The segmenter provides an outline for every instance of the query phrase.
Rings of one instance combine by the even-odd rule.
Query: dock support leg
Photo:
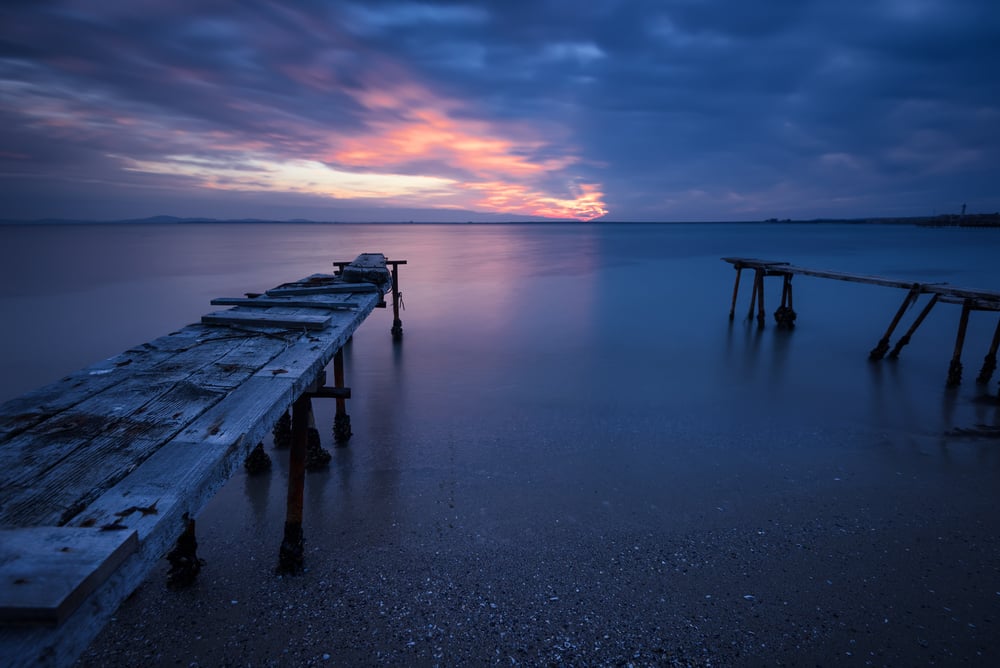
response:
[[[762,273],[760,269],[755,269],[749,308],[747,320],[751,322],[754,318],[758,291],[761,287],[762,280],[761,273]]]
[[[295,574],[302,571],[304,557],[304,536],[302,528],[305,473],[305,464],[308,436],[308,424],[310,408],[310,399],[305,395],[295,401],[292,413],[292,438],[290,456],[286,517],[283,540],[280,547],[278,569],[278,573]]]
[[[997,360],[998,348],[1000,348],[1000,319],[999,319],[995,330],[989,350],[984,359],[983,365],[976,380],[976,384],[987,384],[995,371],[997,364]]]
[[[897,359],[903,347],[908,345],[913,335],[933,308],[939,299],[939,295],[935,293],[928,302],[903,336],[897,342],[888,356],[889,359]]]
[[[893,332],[904,314],[919,294],[918,288],[914,287],[907,294],[892,320],[887,330],[876,346],[869,352],[869,359],[873,361],[881,360],[889,350],[889,341]]]
[[[392,263],[392,272],[393,312],[393,324],[391,330],[392,337],[397,340],[401,338],[403,333],[401,320],[399,314],[402,303],[402,296],[399,289],[398,263]]]
[[[971,309],[971,300],[966,299],[963,303],[953,356],[949,368],[946,384],[947,387],[954,387],[960,384],[962,372],[962,365],[960,360],[966,332],[969,316]]]
[[[757,315],[758,325],[758,329],[764,329],[766,320],[764,300],[764,284],[765,270],[761,269],[757,270],[758,276],[757,280],[759,285],[757,293],[758,303],[758,311]]]
[[[262,442],[259,442],[247,457],[244,462],[244,466],[247,471],[251,475],[268,471],[271,469],[272,463],[270,457],[264,449]]]
[[[742,267],[740,266],[735,266],[736,271],[736,275],[732,298],[731,307],[729,314],[729,319],[730,321],[734,320],[734,316],[740,282]]]
[[[307,471],[313,471],[322,470],[327,468],[332,457],[329,451],[322,448],[320,434],[315,425],[314,414],[310,405],[308,425],[308,442],[305,467]]]
[[[792,305],[792,274],[783,274],[783,281],[781,301],[780,305],[773,314],[778,327],[790,329],[794,327],[794,323],[797,316]]]
[[[175,546],[167,556],[170,566],[167,583],[170,589],[181,589],[189,586],[194,583],[205,561],[197,556],[197,543],[195,533],[195,520],[186,512],[183,516],[185,527],[183,532],[176,542]]]
[[[291,417],[287,410],[278,420],[275,424],[272,431],[275,449],[288,449],[291,445]]]
[[[340,445],[346,444],[352,435],[350,417],[346,411],[346,400],[341,397],[336,397],[336,409],[334,421],[333,434],[335,442]],[[334,357],[334,386],[341,389],[345,387],[343,351],[341,347],[336,353]]]

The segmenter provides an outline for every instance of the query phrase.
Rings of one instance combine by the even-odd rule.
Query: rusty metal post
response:
[[[310,399],[306,394],[294,401],[292,413],[292,438],[290,454],[288,488],[284,537],[280,547],[278,573],[296,574],[302,571],[304,556],[304,536],[302,526],[306,451],[307,453],[309,415],[311,408]]]
[[[758,270],[759,276],[758,278],[759,286],[757,294],[758,300],[758,311],[757,315],[758,325],[758,329],[763,329],[765,326],[766,317],[765,313],[764,294],[764,289],[766,270],[762,268]]]
[[[1000,319],[999,319],[995,330],[989,350],[984,359],[984,363],[976,380],[976,384],[987,384],[995,371],[997,364],[997,360],[998,348],[1000,348]]]
[[[399,315],[402,297],[399,288],[399,272],[398,268],[400,261],[391,262],[392,266],[392,281],[393,303],[393,324],[391,329],[391,333],[394,339],[400,339],[403,333],[401,320]]]
[[[928,302],[903,336],[898,340],[893,349],[888,355],[888,359],[897,359],[903,347],[909,344],[912,336],[936,304],[940,295],[935,293]]]
[[[730,321],[734,320],[734,316],[741,276],[742,266],[738,265],[735,265],[736,275],[732,298],[731,307],[729,314],[729,319]]]
[[[893,332],[904,314],[919,295],[919,287],[914,285],[907,294],[892,320],[887,330],[876,346],[869,352],[869,359],[873,361],[881,360],[889,350],[889,341]]]
[[[350,417],[346,411],[346,399],[339,395],[335,400],[336,404],[333,432],[334,439],[337,444],[346,444],[352,435]],[[335,354],[334,359],[334,387],[338,389],[345,388],[343,348],[339,348]]]
[[[947,387],[954,387],[960,384],[962,372],[962,365],[960,360],[972,303],[972,299],[964,299],[953,355],[949,368],[946,384]]]

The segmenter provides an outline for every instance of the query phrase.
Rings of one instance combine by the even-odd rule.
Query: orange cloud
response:
[[[524,185],[498,182],[464,184],[464,188],[484,192],[482,197],[475,201],[476,205],[488,210],[503,213],[514,213],[562,219],[568,218],[585,221],[596,219],[608,213],[600,187],[596,184],[580,184],[574,187],[576,191],[574,198],[561,198],[548,195]]]

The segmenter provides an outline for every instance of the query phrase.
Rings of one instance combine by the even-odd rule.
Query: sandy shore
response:
[[[849,486],[834,496],[826,489],[789,499],[760,516],[760,509],[713,508],[681,522],[665,514],[661,529],[643,513],[624,523],[586,514],[554,521],[541,511],[536,519],[490,531],[445,488],[431,505],[440,509],[412,526],[366,521],[362,513],[339,526],[313,524],[306,527],[308,570],[298,577],[278,577],[273,572],[280,526],[262,532],[249,523],[234,528],[220,509],[209,509],[201,526],[201,554],[208,562],[197,586],[175,593],[165,587],[164,563],[122,607],[114,620],[81,659],[80,666],[519,665],[906,665],[997,665],[1000,660],[1000,520],[979,489],[957,490],[947,497],[921,496],[921,485],[902,484],[891,490]],[[233,485],[260,483],[237,479]]]

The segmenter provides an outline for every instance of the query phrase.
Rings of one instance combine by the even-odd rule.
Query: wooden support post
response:
[[[954,387],[960,384],[962,372],[962,365],[960,360],[972,303],[972,299],[966,299],[963,303],[953,356],[949,368],[946,384],[947,387]]]
[[[280,547],[278,573],[296,574],[302,571],[304,556],[304,535],[302,530],[305,471],[305,464],[308,441],[308,424],[311,407],[309,397],[305,394],[294,402],[292,413],[292,438],[290,455],[286,518],[284,529],[284,537]]]
[[[305,467],[307,471],[325,470],[328,466],[332,456],[329,451],[322,448],[320,434],[315,424],[314,414],[310,406],[308,425],[307,450]],[[309,394],[310,397],[315,396],[314,392]]]
[[[764,296],[764,278],[767,271],[763,269],[758,269],[758,281],[759,285],[757,293],[758,301],[758,311],[757,315],[758,325],[758,329],[763,329],[765,326],[766,317],[765,313]]]
[[[333,430],[334,441],[339,445],[346,444],[352,434],[350,418],[346,411],[346,401],[343,396],[336,397],[336,409]],[[334,357],[334,385],[335,389],[340,389],[345,388],[343,348],[337,350]]]
[[[760,269],[755,269],[755,272],[752,287],[749,310],[747,317],[747,320],[752,321],[754,317],[758,290],[760,289],[762,280],[761,275],[762,273]]]
[[[773,314],[776,322],[779,328],[793,328],[795,320],[797,316],[792,306],[792,274],[782,274],[783,280],[781,302],[778,308]]]
[[[741,276],[742,266],[738,265],[735,265],[736,275],[732,298],[731,307],[729,314],[729,319],[730,321],[734,320],[734,316]]]
[[[928,302],[903,336],[897,342],[888,356],[889,359],[897,359],[903,347],[909,344],[912,336],[936,304],[940,296],[939,294],[935,293]]]
[[[170,565],[167,583],[171,589],[179,589],[187,587],[194,583],[205,561],[197,556],[197,542],[195,532],[195,520],[186,513],[182,517],[184,524],[184,530],[171,551],[166,557]]]
[[[876,346],[870,352],[869,359],[874,361],[881,360],[889,350],[889,341],[893,332],[904,314],[919,294],[919,286],[913,286],[907,294],[892,320],[887,330]]]
[[[290,447],[291,443],[291,418],[289,412],[285,411],[279,418],[272,429],[272,433],[275,449],[286,449]]]
[[[270,457],[264,449],[262,442],[259,442],[247,457],[244,462],[244,466],[248,473],[252,475],[265,472],[270,470],[272,465]]]
[[[392,337],[397,340],[401,338],[403,333],[401,320],[399,316],[400,309],[402,305],[402,297],[399,287],[399,274],[398,265],[403,261],[391,261],[392,269],[391,273],[392,279],[393,305],[393,324],[391,330]]]
[[[997,360],[998,348],[1000,348],[1000,318],[996,326],[990,347],[984,359],[984,363],[976,380],[977,384],[987,384],[995,371],[997,364]]]

